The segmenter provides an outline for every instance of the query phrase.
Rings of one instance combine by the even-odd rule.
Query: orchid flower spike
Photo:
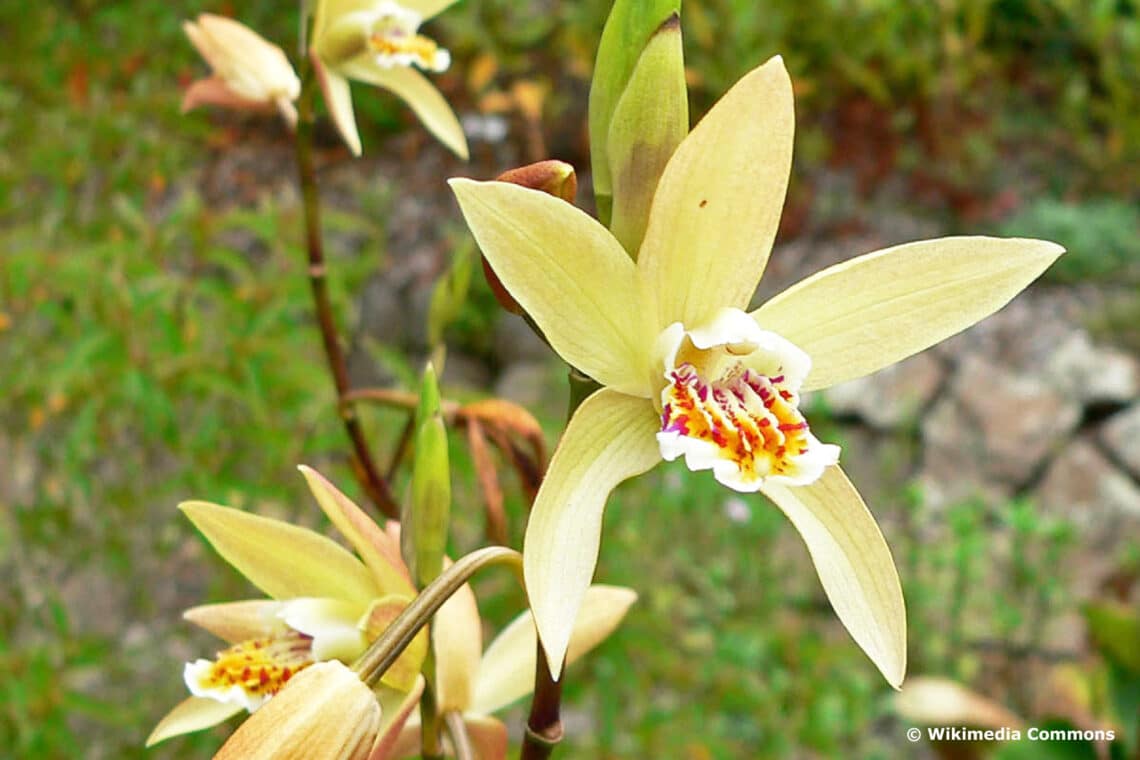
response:
[[[195,47],[212,69],[211,77],[193,82],[185,93],[182,106],[184,112],[203,105],[215,105],[233,109],[263,111],[277,109],[291,127],[296,126],[297,114],[293,102],[300,95],[300,81],[282,50],[239,22],[226,17],[210,14],[201,14],[196,21],[184,21],[183,29]]]
[[[319,0],[314,17],[311,56],[333,121],[354,156],[362,154],[362,145],[356,124],[348,79],[354,79],[389,90],[407,103],[430,132],[461,158],[468,158],[467,143],[459,121],[442,95],[420,71],[443,72],[450,66],[450,54],[429,38],[419,34],[419,26],[453,4],[452,0]]]
[[[578,407],[561,439],[531,513],[524,542],[524,576],[537,627],[554,676],[559,675],[575,622],[598,559],[604,504],[615,485],[666,460],[683,459],[691,470],[711,470],[715,480],[738,492],[761,492],[785,513],[804,540],[826,593],[843,624],[891,684],[898,687],[906,671],[905,605],[889,548],[861,497],[838,466],[839,448],[816,439],[800,408],[801,394],[871,373],[941,341],[999,309],[1037,277],[1064,251],[1053,243],[1038,240],[958,237],[917,242],[873,252],[818,272],[747,313],[775,237],[790,173],[794,125],[792,85],[778,56],[742,77],[682,141],[664,168],[651,201],[645,232],[637,250],[628,254],[607,228],[571,205],[543,193],[508,183],[450,180],[464,216],[494,273],[567,362],[604,386]]]

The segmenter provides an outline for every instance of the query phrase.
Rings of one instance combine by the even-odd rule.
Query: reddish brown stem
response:
[[[377,469],[361,424],[353,407],[342,402],[350,390],[346,359],[339,340],[326,281],[326,271],[320,222],[320,206],[313,152],[313,77],[308,74],[298,105],[299,116],[296,135],[296,153],[303,204],[308,258],[308,276],[323,347],[338,397],[338,410],[353,449],[353,471],[363,490],[382,513],[390,518],[398,518],[399,510],[387,482]]]

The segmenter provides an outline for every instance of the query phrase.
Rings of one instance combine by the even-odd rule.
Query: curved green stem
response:
[[[479,570],[487,566],[497,564],[508,565],[522,584],[522,557],[520,553],[506,547],[492,546],[477,550],[456,561],[420,592],[417,596],[354,664],[353,668],[364,682],[373,685],[384,672],[388,670],[408,645],[448,599]]]

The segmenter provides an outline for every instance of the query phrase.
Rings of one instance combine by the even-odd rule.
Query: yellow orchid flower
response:
[[[746,74],[676,148],[660,178],[635,262],[605,227],[574,207],[543,193],[504,183],[450,180],[464,215],[494,272],[566,361],[604,386],[583,402],[570,420],[536,500],[524,539],[524,566],[529,598],[553,674],[558,676],[577,613],[597,563],[604,504],[617,483],[681,456],[692,470],[711,469],[716,480],[738,491],[761,491],[787,515],[806,543],[826,594],[843,624],[893,686],[902,683],[906,662],[904,601],[888,546],[860,496],[837,465],[838,448],[817,442],[799,410],[800,393],[866,375],[926,348],[996,311],[1046,269],[1064,249],[1045,241],[965,237],[922,241],[870,253],[816,273],[746,314],[775,237],[790,171],[794,118],[791,81],[779,57]]]
[[[450,6],[454,0],[319,0],[315,11],[311,55],[330,114],[338,130],[354,155],[361,155],[362,147],[356,124],[348,79],[354,79],[389,90],[407,103],[427,128],[446,146],[464,160],[469,156],[463,131],[454,113],[442,95],[418,69],[442,73],[450,64],[450,54],[430,39],[417,33],[421,24]]]
[[[291,127],[297,123],[297,112],[292,102],[300,95],[301,83],[281,48],[269,42],[244,25],[230,18],[211,14],[200,14],[196,22],[183,22],[184,31],[194,46],[211,67],[213,76],[193,82],[185,93],[182,106],[184,112],[203,105],[216,105],[235,109],[256,110],[277,109]]]
[[[442,606],[432,624],[433,648],[436,660],[436,698],[439,714],[457,713],[461,716],[477,757],[481,760],[500,760],[508,755],[508,733],[506,724],[491,715],[533,691],[537,637],[533,619],[529,611],[523,613],[508,624],[482,653],[482,628],[475,597],[470,587],[465,585]],[[566,660],[569,665],[605,640],[618,626],[638,596],[632,589],[614,586],[594,585],[587,589],[569,644]],[[421,726],[418,712],[412,714],[394,742],[384,753],[373,756],[373,760],[385,760],[418,756],[421,751]]]
[[[210,727],[244,710],[254,713],[298,674],[317,662],[333,660],[352,662],[417,594],[400,555],[398,539],[375,524],[360,508],[311,468],[300,468],[321,508],[358,553],[359,559],[329,538],[291,524],[204,502],[186,502],[179,506],[221,556],[272,598],[205,605],[187,610],[183,617],[231,644],[213,660],[200,659],[185,666],[184,678],[191,695],[163,718],[147,740],[148,746],[170,737]],[[406,693],[415,683],[428,643],[426,633],[419,635],[380,682]]]

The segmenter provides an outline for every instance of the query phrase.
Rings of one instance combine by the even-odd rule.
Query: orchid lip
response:
[[[797,389],[810,368],[810,360],[802,351],[776,334],[761,330],[749,316],[736,309],[725,309],[706,327],[687,331],[677,323],[666,329],[658,343],[664,350],[664,387],[661,392],[661,430],[656,434],[663,458],[669,461],[682,457],[691,470],[711,469],[718,481],[738,491],[758,491],[767,481],[803,486],[819,478],[826,467],[837,462],[839,447],[821,444],[812,434],[800,410]]]

